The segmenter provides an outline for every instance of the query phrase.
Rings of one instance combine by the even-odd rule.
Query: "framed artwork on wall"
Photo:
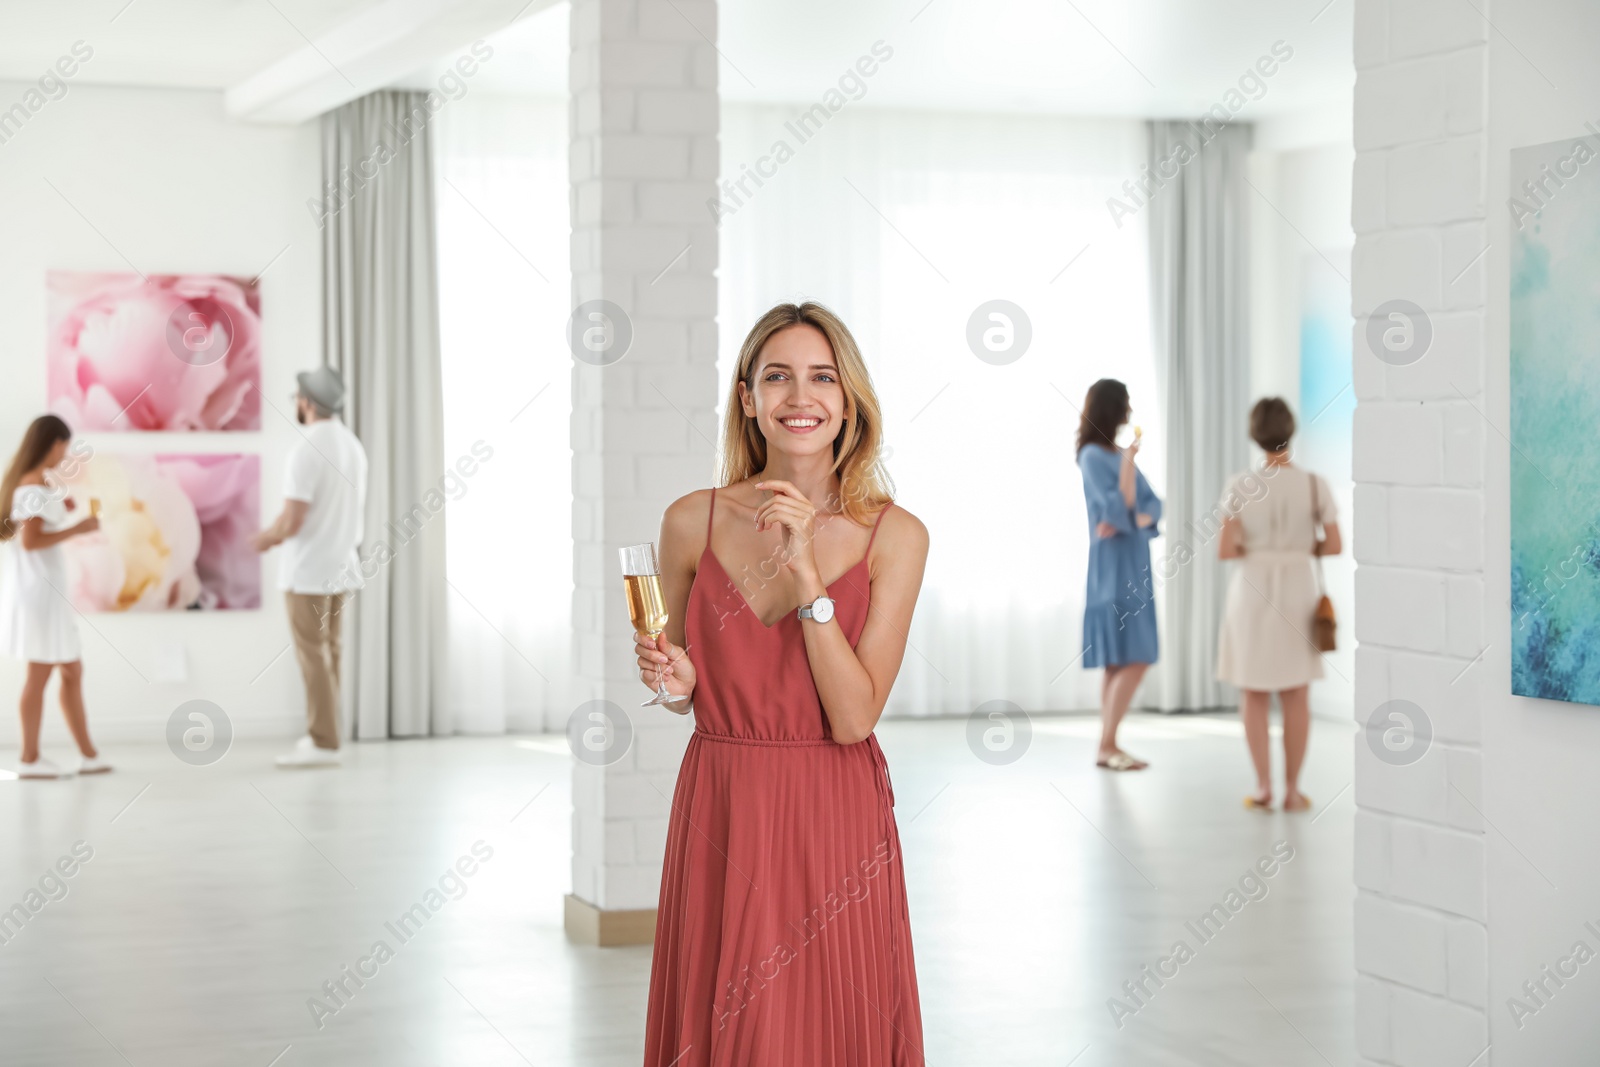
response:
[[[236,454],[116,454],[101,451],[72,466],[63,480],[79,514],[86,514],[92,500],[101,520],[101,530],[63,542],[69,564],[69,596],[76,609],[86,612],[213,610],[249,610],[261,607],[262,563],[250,540],[260,525],[260,456]]]
[[[1600,256],[1600,152],[1593,138],[1584,137],[1512,150],[1510,182],[1510,520],[1512,691],[1517,695],[1600,705],[1600,439],[1594,431],[1600,420]]]
[[[47,272],[47,366],[48,406],[77,432],[161,431],[249,431],[261,428],[261,316],[258,281],[216,274],[154,274],[54,271]]]

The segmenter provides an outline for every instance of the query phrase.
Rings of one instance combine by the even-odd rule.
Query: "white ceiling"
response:
[[[814,102],[881,39],[894,54],[869,81],[864,106],[1162,116],[1195,115],[1218,101],[1280,39],[1294,51],[1247,112],[1260,118],[1349,101],[1354,75],[1351,54],[1352,0],[994,0],[723,0],[718,41],[724,97],[739,101]],[[0,78],[33,79],[80,38],[96,48],[78,82],[229,89],[234,112],[291,121],[317,102],[384,84],[430,85],[440,65],[418,62],[418,46],[451,59],[477,36],[489,36],[496,55],[474,78],[474,86],[493,91],[556,95],[565,92],[567,35],[566,5],[540,11],[541,0],[508,29],[502,0],[135,0],[0,0]],[[284,82],[305,79],[307,68],[321,68],[326,84],[277,111],[257,103],[263,94],[289,98]],[[373,59],[372,28],[408,22],[412,37],[392,55]]]
[[[1251,109],[1258,115],[1295,110],[1350,94],[1354,82],[1352,0],[1338,0],[1313,24],[1311,19],[1328,0],[864,0],[731,0],[725,19],[723,53],[743,74],[723,68],[722,84],[734,98],[814,100],[878,38],[894,48],[894,57],[874,79],[864,103],[1002,111],[1019,110],[1157,116],[1193,115],[1213,104],[1278,38],[1294,48],[1294,59],[1269,81],[1268,93]]]
[[[203,0],[47,0],[0,0],[0,78],[34,80],[78,39],[94,48],[94,56],[72,80],[76,82],[223,89],[267,66],[373,4],[373,0]]]

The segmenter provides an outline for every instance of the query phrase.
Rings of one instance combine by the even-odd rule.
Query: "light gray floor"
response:
[[[186,767],[161,746],[115,748],[116,774],[61,782],[0,782],[0,910],[18,901],[80,839],[94,855],[0,952],[0,1062],[12,1067],[415,1065],[638,1067],[650,952],[571,946],[561,931],[561,899],[569,883],[567,761],[561,737],[405,741],[354,747],[343,770],[278,772],[269,763],[278,747],[242,743],[211,768]],[[1315,818],[1242,811],[1248,767],[1234,718],[1134,716],[1123,743],[1155,764],[1144,774],[1112,775],[1092,768],[1093,719],[1036,718],[1032,747],[1016,765],[990,768],[968,751],[964,721],[892,722],[879,729],[895,780],[930,1066],[938,1067],[1118,1067],[1189,1064],[1327,1067],[1352,1063],[1350,733],[1318,721],[1304,787],[1321,804]],[[1208,944],[1184,925],[1217,902],[1280,840],[1296,853]],[[494,854],[407,944],[385,929],[480,840]],[[305,1002],[382,938],[397,951],[319,1030]],[[1181,939],[1194,955],[1119,1029],[1106,1002]]]

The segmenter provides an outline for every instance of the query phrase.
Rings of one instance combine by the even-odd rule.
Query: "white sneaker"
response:
[[[317,746],[310,736],[305,736],[298,740],[293,751],[285,755],[276,758],[276,765],[285,768],[328,766],[338,766],[341,761],[341,752],[337,749],[325,749]]]
[[[98,756],[91,758],[81,758],[77,773],[81,775],[86,775],[108,773],[114,768],[102,758]]]
[[[33,762],[19,762],[17,766],[17,776],[21,779],[54,779],[70,777],[70,773],[64,770],[52,761],[42,756]]]

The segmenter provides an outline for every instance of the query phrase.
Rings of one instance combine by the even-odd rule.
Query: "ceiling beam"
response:
[[[518,20],[554,4],[557,0],[460,0],[445,7],[436,0],[382,0],[307,42],[305,46],[225,90],[226,112],[235,119],[265,123],[298,124],[390,84],[502,30]]]

